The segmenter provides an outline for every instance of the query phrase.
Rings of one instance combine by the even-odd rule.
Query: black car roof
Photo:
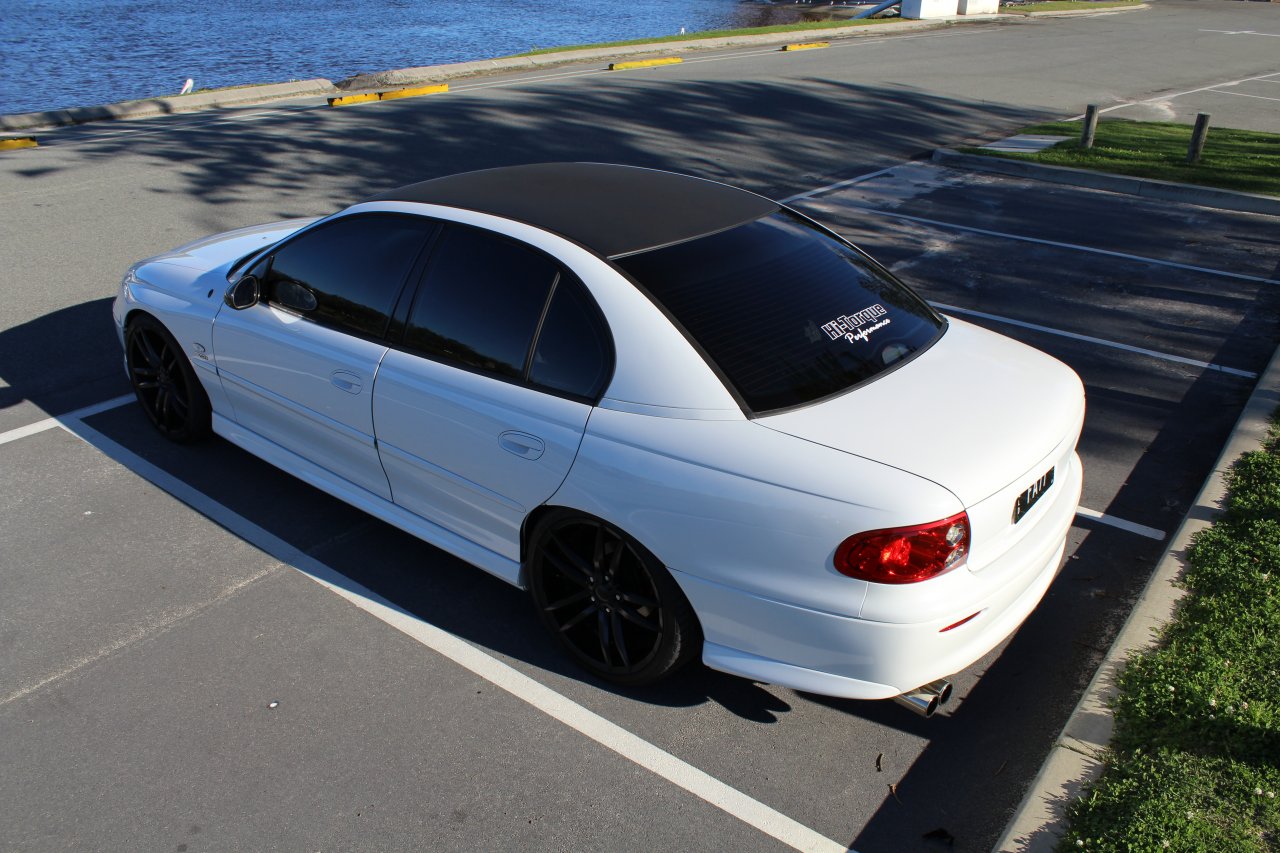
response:
[[[607,259],[679,242],[730,228],[776,212],[780,206],[762,196],[712,181],[652,169],[596,163],[547,163],[488,169],[433,179],[377,194],[367,201],[397,201],[426,203],[471,210],[519,221],[567,237]]]

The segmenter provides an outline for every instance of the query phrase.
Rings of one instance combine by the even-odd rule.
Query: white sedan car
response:
[[[133,266],[113,306],[129,378],[146,413],[162,435],[183,443],[213,432],[322,490],[530,592],[538,615],[567,653],[595,676],[625,684],[652,683],[697,655],[712,668],[821,695],[898,701],[930,713],[951,691],[945,677],[973,663],[1013,632],[1039,602],[1060,566],[1083,480],[1076,445],[1085,412],[1082,385],[1071,369],[1032,348],[938,313],[881,266],[839,236],[775,201],[711,181],[641,168],[579,163],[508,167],[439,178],[378,195],[326,218],[280,222],[209,237]]]

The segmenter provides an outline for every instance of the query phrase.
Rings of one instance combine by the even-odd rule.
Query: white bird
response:
[[[194,82],[192,78],[188,78],[183,85],[180,94],[184,95],[189,93],[193,91],[194,86]]]

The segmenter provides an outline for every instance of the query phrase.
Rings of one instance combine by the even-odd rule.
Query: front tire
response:
[[[530,538],[528,577],[531,594],[541,621],[576,662],[598,677],[621,685],[638,686],[659,681],[689,661],[701,647],[701,632],[691,605],[662,563],[628,534],[600,519],[567,511],[557,511],[540,520]]]
[[[211,432],[211,406],[190,362],[174,338],[158,320],[148,314],[137,314],[127,325],[125,335],[125,347],[128,372],[135,394],[152,424],[166,439],[183,444],[191,443],[206,437]]]

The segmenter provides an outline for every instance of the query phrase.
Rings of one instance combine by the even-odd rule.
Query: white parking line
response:
[[[866,205],[846,203],[848,207],[876,215],[924,224],[937,227],[1030,243],[1124,259],[1141,263],[1186,270],[1235,279],[1273,285],[1280,284],[1280,280],[1269,278],[1136,255],[1128,253],[1045,239],[1025,236],[887,211]]]
[[[73,417],[64,414],[57,423],[126,468],[279,561],[291,567],[390,626],[515,697],[627,759],[795,850],[828,853],[851,853],[850,849],[739,791],[542,684],[460,638],[425,621],[352,580],[166,472]]]
[[[21,427],[10,430],[0,434],[0,445],[59,427],[67,428],[67,422],[77,422],[81,419],[121,406],[135,399],[133,394],[128,394],[86,407],[58,416],[49,418]]]
[[[1166,533],[1160,530],[1105,514],[1079,505],[1076,512],[1078,516],[1085,517],[1116,528],[1158,541],[1163,541],[1166,537]]]
[[[1160,95],[1139,101],[1126,101],[1099,110],[1099,114],[1110,112],[1138,104],[1145,104],[1171,100],[1192,94],[1237,85],[1244,83],[1280,76],[1280,72],[1272,73],[1213,84],[1179,92]],[[1078,121],[1084,119],[1084,113],[1065,120],[1072,121]]]
[[[1201,29],[1198,31],[1203,32],[1217,33],[1231,35],[1252,35],[1270,37],[1280,37],[1280,34],[1268,33],[1262,33],[1254,31],[1232,31],[1209,29]]]
[[[1257,373],[1139,347],[1081,334],[1057,329],[1011,318],[940,303],[930,303],[937,309],[945,313],[954,313],[986,319],[1005,324],[1129,352],[1163,360],[1250,379],[1257,379]]]
[[[1229,95],[1253,98],[1272,101],[1280,101],[1280,98],[1250,94],[1249,93],[1235,92],[1215,89],[1214,92],[1218,94],[1225,94]],[[1272,81],[1264,81],[1267,82],[1274,82]]]

